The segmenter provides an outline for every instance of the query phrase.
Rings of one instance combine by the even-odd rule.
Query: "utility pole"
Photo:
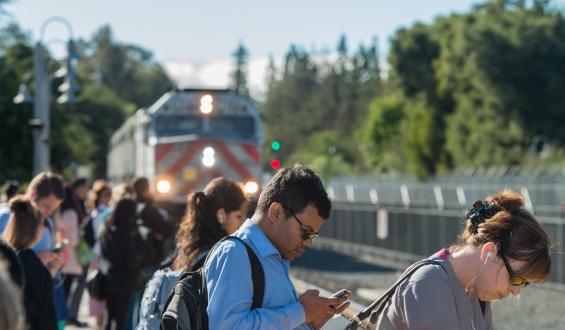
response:
[[[43,44],[46,27],[51,23],[57,21],[61,23],[67,27],[69,34],[69,39],[67,43],[68,54],[61,76],[65,76],[65,80],[63,84],[58,90],[63,94],[57,99],[58,103],[73,103],[75,100],[75,93],[79,90],[72,64],[76,56],[72,39],[72,28],[68,21],[61,17],[51,17],[44,22],[41,28],[40,40],[36,43],[34,50],[34,59],[33,70],[35,89],[33,100],[34,105],[33,118],[28,122],[33,131],[33,174],[34,176],[43,171],[49,170],[50,164],[50,129],[51,75],[47,72],[45,60],[47,56],[47,51]],[[20,87],[19,93],[14,99],[14,103],[30,102],[26,87],[23,83]]]

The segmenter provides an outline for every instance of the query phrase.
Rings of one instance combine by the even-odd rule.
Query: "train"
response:
[[[149,107],[140,109],[123,124],[111,137],[107,162],[107,174],[109,181],[114,183],[129,182],[132,178],[140,176],[148,177],[156,200],[181,204],[186,202],[187,195],[192,192],[202,190],[211,179],[222,176],[241,183],[246,193],[252,198],[259,193],[262,169],[263,131],[259,113],[256,105],[250,98],[226,89],[181,89],[167,92]]]

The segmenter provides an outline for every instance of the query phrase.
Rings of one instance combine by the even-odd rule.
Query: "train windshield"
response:
[[[255,125],[254,118],[250,117],[234,116],[224,116],[220,117],[214,117],[210,118],[210,128],[212,132],[223,134],[237,135],[243,137],[253,137],[255,134]]]
[[[189,117],[184,115],[182,116],[164,116],[156,118],[156,131],[158,135],[163,136],[170,136],[186,134],[195,133],[201,132],[202,128],[202,118],[198,117]]]

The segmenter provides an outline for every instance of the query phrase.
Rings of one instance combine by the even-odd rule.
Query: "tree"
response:
[[[103,26],[95,33],[90,41],[82,42],[81,51],[82,55],[77,66],[82,77],[87,80],[96,77],[99,82],[114,90],[120,98],[139,107],[147,106],[155,101],[164,93],[172,88],[173,84],[159,64],[153,61],[153,56],[151,52],[139,46],[119,43],[114,40],[113,33],[109,26]]]
[[[31,174],[32,170],[32,161],[33,157],[32,150],[32,131],[28,123],[33,111],[31,104],[13,104],[13,98],[17,93],[21,77],[28,76],[32,66],[33,56],[33,50],[25,44],[17,43],[2,51],[0,58],[0,118],[2,118],[2,128],[0,131],[0,182],[9,179],[15,179],[23,181],[27,180]]]
[[[249,93],[247,85],[247,67],[249,55],[248,51],[242,43],[240,43],[235,51],[232,55],[234,59],[234,69],[230,76],[231,76],[230,88],[238,94],[241,95],[247,96]]]

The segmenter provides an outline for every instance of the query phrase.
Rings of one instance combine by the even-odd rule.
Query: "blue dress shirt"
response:
[[[7,206],[0,209],[0,234],[2,234],[6,227],[9,220],[10,214],[10,210]]]
[[[234,235],[246,242],[256,253],[264,270],[265,278],[265,288],[262,308],[251,309],[253,290],[251,268],[246,249],[240,242],[229,240],[225,241],[211,252],[204,269],[208,293],[208,301],[209,329],[312,329],[309,325],[305,324],[305,312],[288,274],[290,263],[284,259],[258,226],[247,220],[243,225]]]

